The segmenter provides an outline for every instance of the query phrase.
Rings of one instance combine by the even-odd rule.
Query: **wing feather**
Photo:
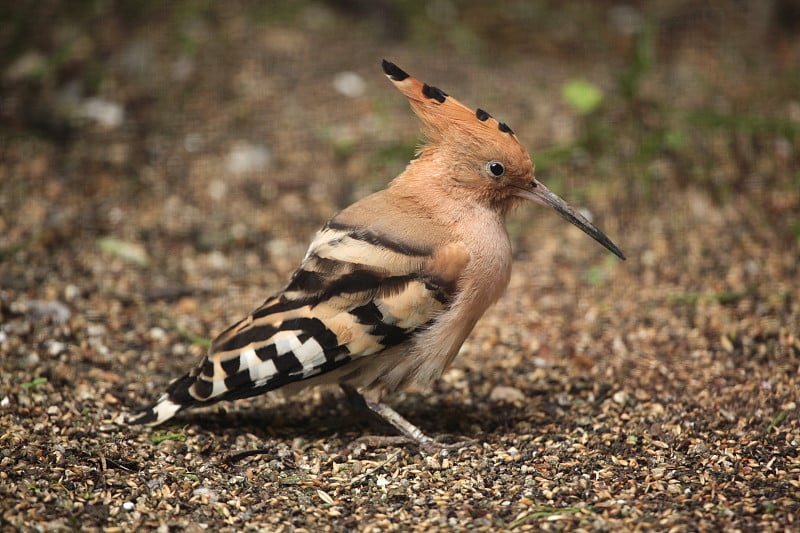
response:
[[[466,264],[464,246],[459,247],[462,256],[443,269],[440,249],[393,240],[374,232],[332,221],[318,233],[304,259],[284,291],[266,301],[249,315],[220,334],[214,341],[208,355],[187,375],[173,383],[158,402],[133,422],[156,424],[172,416],[179,410],[189,406],[252,396],[332,371],[353,360],[372,355],[408,340],[417,332],[428,327],[450,304],[457,290],[457,279]]]

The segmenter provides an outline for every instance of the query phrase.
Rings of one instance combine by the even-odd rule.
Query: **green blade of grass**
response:
[[[48,381],[46,377],[38,377],[33,379],[33,380],[29,382],[23,383],[20,386],[24,389],[28,390],[36,388],[40,385],[44,384]]]
[[[158,431],[153,433],[150,438],[152,443],[157,444],[168,440],[182,442],[186,441],[187,437],[184,433],[170,433]]]
[[[771,421],[767,428],[765,433],[768,434],[774,430],[777,431],[777,427],[786,419],[787,415],[787,411],[780,411]]]

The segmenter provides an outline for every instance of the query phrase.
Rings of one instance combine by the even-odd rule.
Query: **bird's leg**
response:
[[[365,400],[367,407],[400,432],[403,436],[419,445],[421,449],[429,451],[436,448],[436,444],[434,440],[426,435],[417,427],[389,406],[382,403]]]
[[[346,385],[340,385],[351,404],[360,408],[365,407],[390,424],[401,433],[402,437],[369,437],[356,440],[363,440],[371,444],[394,444],[408,442],[414,443],[422,450],[431,454],[442,449],[448,449],[461,447],[465,444],[461,442],[451,445],[443,444],[426,435],[417,427],[389,406],[378,401],[373,401],[366,398],[353,387]]]

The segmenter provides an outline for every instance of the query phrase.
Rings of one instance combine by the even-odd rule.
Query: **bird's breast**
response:
[[[477,313],[478,317],[501,296],[510,279],[512,256],[510,242],[503,219],[495,213],[478,211],[462,231],[463,239],[470,253],[470,261],[463,275],[463,290],[460,296],[464,301],[465,312]]]

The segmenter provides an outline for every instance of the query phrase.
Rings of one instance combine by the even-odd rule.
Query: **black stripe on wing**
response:
[[[406,329],[387,323],[384,319],[383,315],[374,302],[370,302],[351,311],[351,314],[355,316],[359,323],[370,326],[369,333],[380,338],[379,342],[385,347],[395,346],[406,340],[419,329],[418,328]]]
[[[344,272],[346,266],[349,271],[336,275],[326,275],[316,271],[303,268],[298,269],[294,274],[284,293],[300,293],[305,295],[298,300],[314,305],[333,297],[341,295],[380,291],[383,294],[394,294],[404,289],[409,282],[421,277],[419,273],[413,273],[402,275],[389,275],[372,266],[350,263],[342,263]],[[326,261],[311,253],[310,259],[305,262],[310,267],[315,269],[318,261]],[[266,309],[260,310],[263,317]]]
[[[361,241],[399,253],[409,256],[416,257],[422,257],[429,256],[433,251],[428,247],[422,247],[399,241],[389,238],[385,235],[377,233],[371,230],[365,228],[357,227],[333,221],[329,221],[323,229],[331,229],[345,233],[345,235],[357,240]]]
[[[255,311],[252,314],[253,319],[256,320],[263,318],[267,316],[295,310],[310,304],[311,303],[310,299],[303,298],[293,299],[289,299],[282,294],[279,298],[268,301]]]
[[[239,351],[253,344],[258,344],[268,339],[283,328],[272,324],[266,324],[262,325],[254,325],[247,327],[232,335],[228,334],[228,331],[222,334],[214,341],[212,351],[216,353]]]

